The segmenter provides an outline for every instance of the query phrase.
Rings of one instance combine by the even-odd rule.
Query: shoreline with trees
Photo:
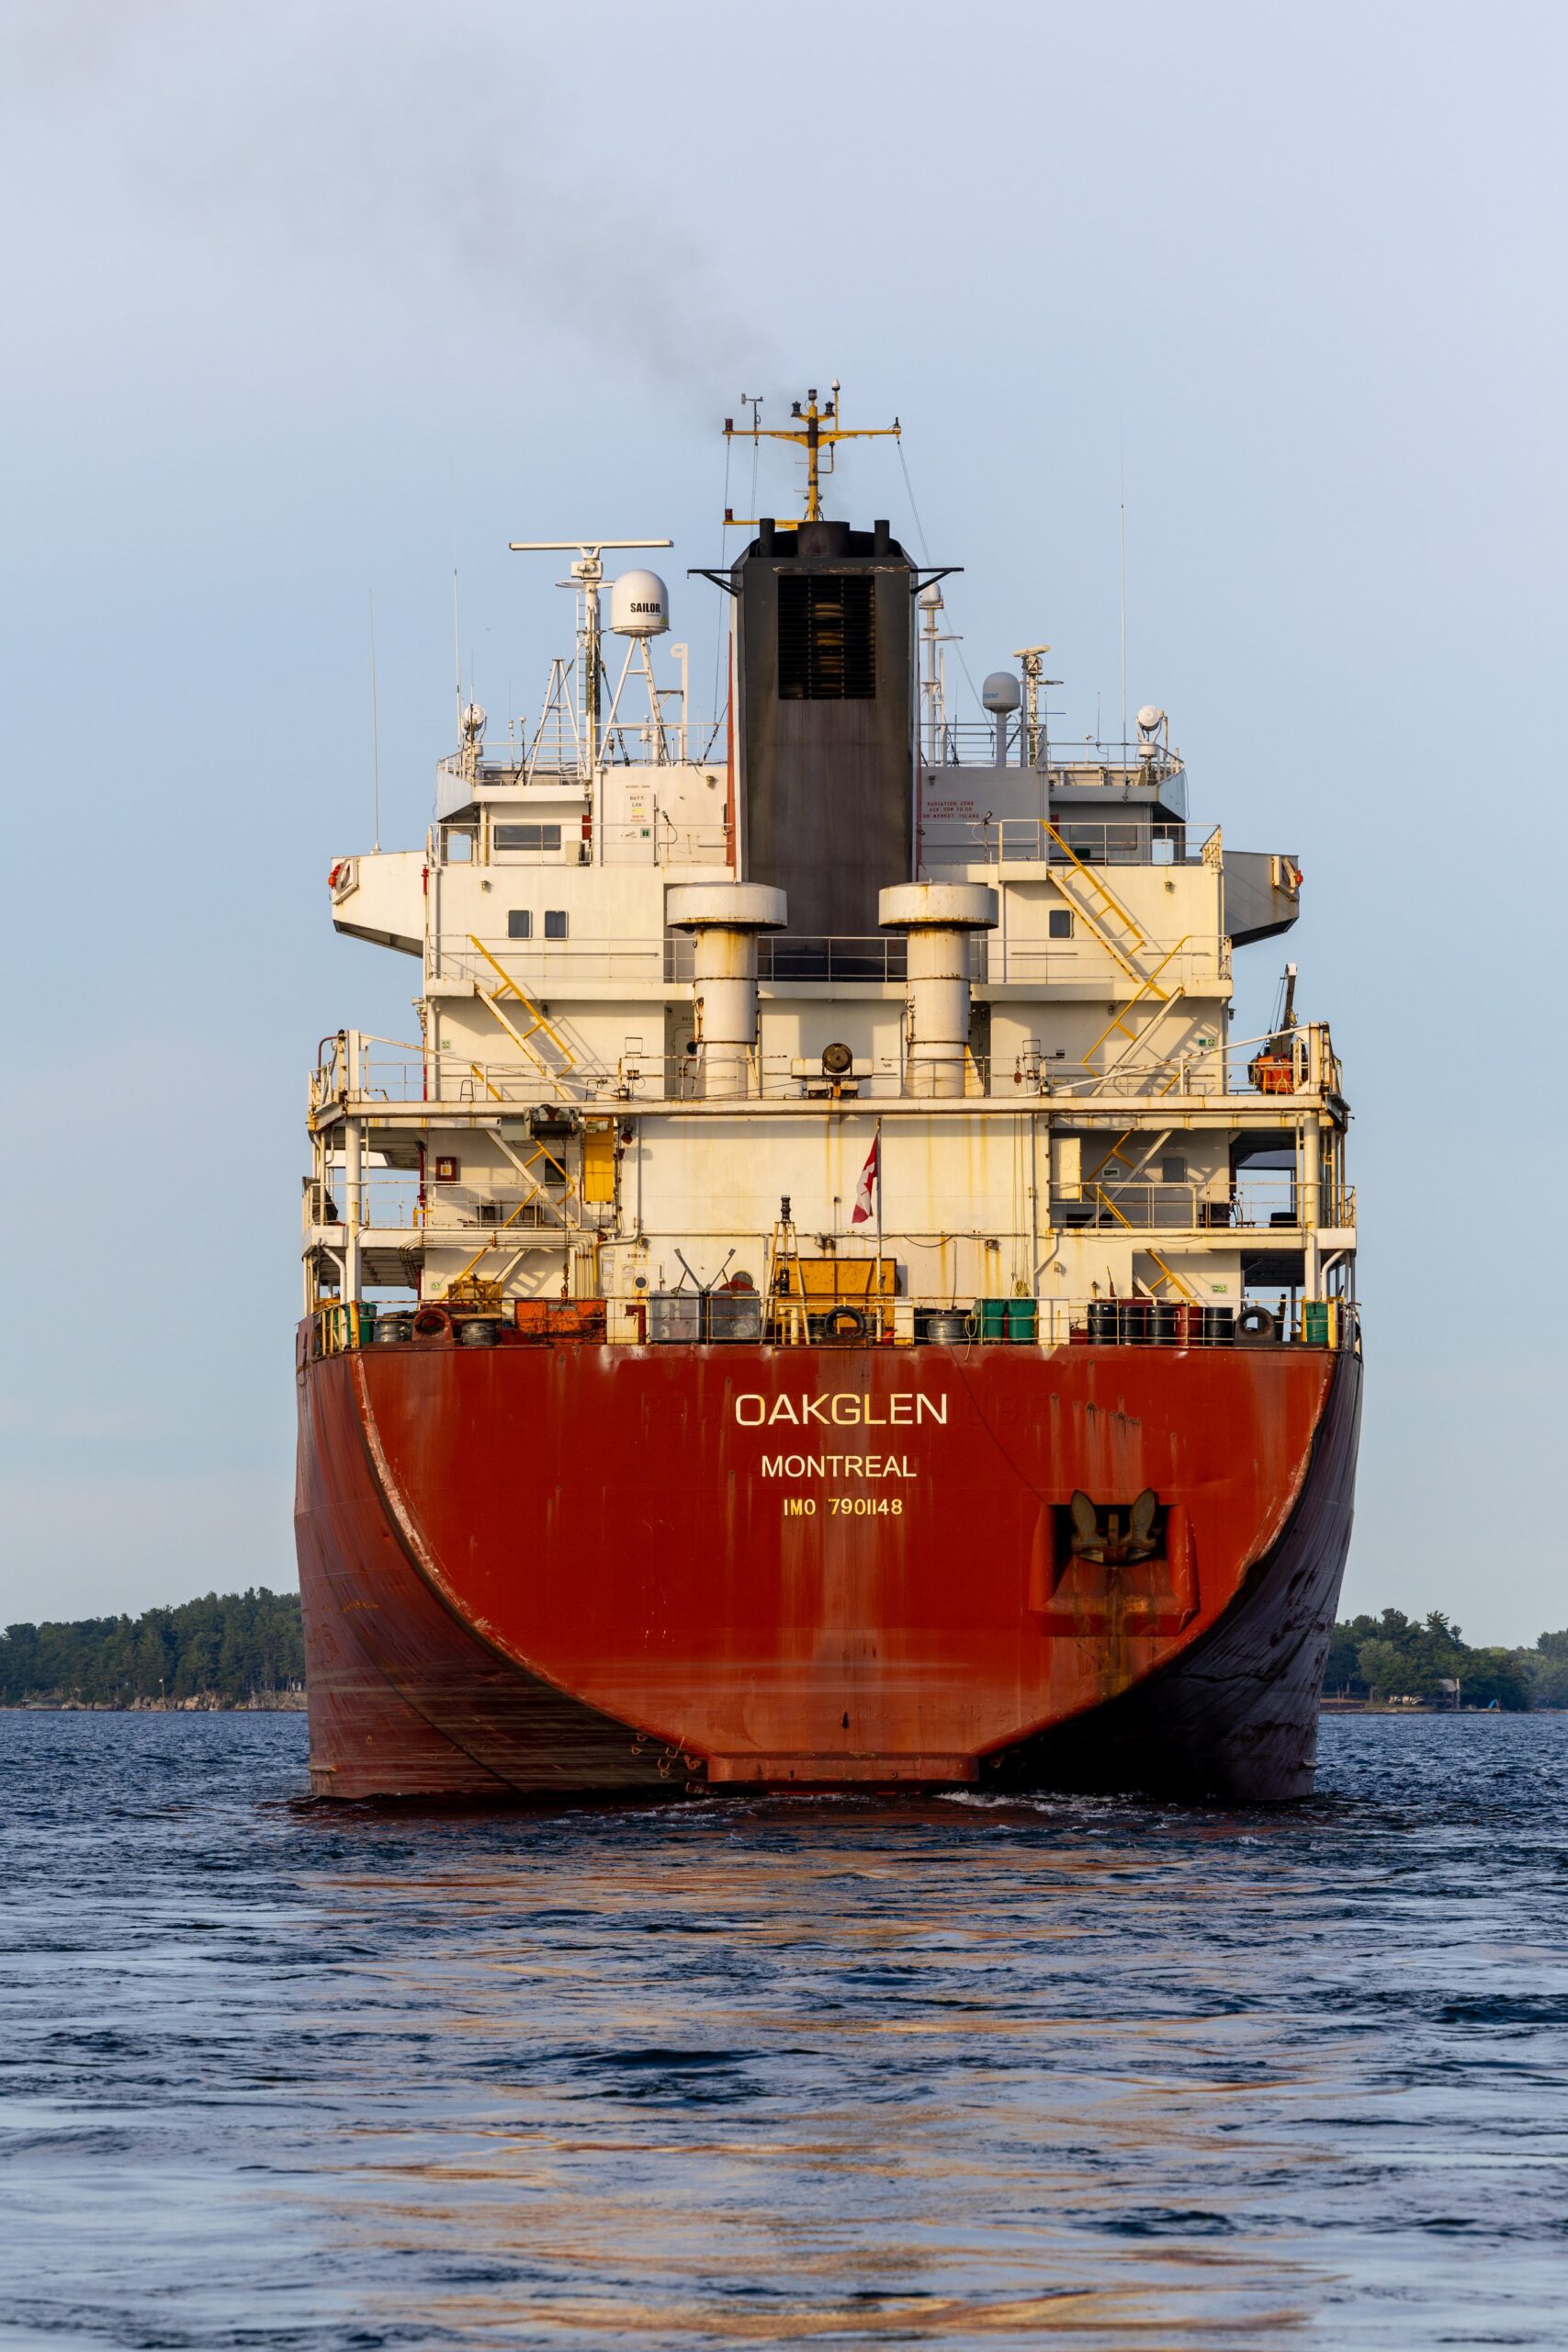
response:
[[[49,1709],[163,1712],[300,1711],[305,1705],[305,1661],[299,1595],[257,1588],[130,1615],[7,1626],[0,1637],[0,1710]],[[1568,1709],[1568,1630],[1542,1634],[1532,1649],[1472,1645],[1441,1611],[1417,1621],[1387,1608],[1379,1616],[1361,1614],[1335,1625],[1324,1680],[1324,1702],[1334,1711],[1428,1709],[1493,1712]]]
[[[1466,1712],[1521,1712],[1568,1708],[1568,1630],[1542,1633],[1533,1649],[1472,1645],[1463,1640],[1461,1628],[1439,1611],[1417,1621],[1387,1608],[1377,1617],[1364,1614],[1335,1624],[1324,1679],[1325,1703],[1341,1709],[1426,1708]]]
[[[222,1596],[213,1593],[177,1606],[81,1621],[8,1624],[0,1639],[0,1709],[52,1708],[142,1712],[298,1711],[305,1705],[305,1662],[299,1596],[261,1588]]]

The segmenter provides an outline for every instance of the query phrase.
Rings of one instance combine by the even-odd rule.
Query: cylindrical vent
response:
[[[998,919],[997,893],[985,886],[927,883],[895,886],[880,892],[879,919],[884,927],[907,932],[911,1036],[905,1076],[908,1092],[919,1097],[957,1097],[965,1092],[971,1004],[969,933],[994,926]]]
[[[694,1005],[697,1035],[696,1075],[701,1094],[712,1099],[731,1099],[760,1091],[756,1057],[757,1019],[756,938],[759,931],[782,929],[788,916],[785,894],[764,885],[724,884],[674,886],[667,892],[666,913],[671,928],[694,932]]]

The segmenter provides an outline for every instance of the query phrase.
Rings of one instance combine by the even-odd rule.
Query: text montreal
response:
[[[840,1476],[870,1479],[901,1478],[913,1479],[916,1475],[911,1459],[896,1455],[859,1454],[811,1456],[782,1455],[763,1457],[761,1466],[762,1476],[791,1478]]]

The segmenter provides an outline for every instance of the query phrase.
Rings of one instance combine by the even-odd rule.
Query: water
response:
[[[0,1714],[5,1857],[0,1973],[0,2342],[7,2346],[625,2347],[1066,2342],[1079,2347],[1559,2346],[1568,2337],[1568,1718],[1342,1719],[1325,1724],[1321,1797],[1292,1813],[1147,1809],[1119,1802],[715,1802],[567,1816],[404,1816],[302,1802],[304,1724],[299,1718]]]

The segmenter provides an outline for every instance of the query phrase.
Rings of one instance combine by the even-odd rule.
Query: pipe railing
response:
[[[361,1037],[356,1046],[335,1043],[310,1079],[313,1113],[340,1101],[362,1103],[429,1102],[434,1114],[440,1105],[535,1104],[546,1099],[575,1104],[700,1100],[705,1092],[702,1054],[625,1051],[613,1063],[581,1057],[570,1069],[548,1077],[524,1054],[500,1062],[457,1049],[423,1054],[408,1044],[393,1054],[372,1050],[383,1041]],[[1339,1085],[1339,1066],[1330,1048],[1312,1046],[1304,1030],[1300,1051],[1257,1070],[1265,1039],[1196,1046],[1183,1056],[1145,1061],[1134,1047],[1111,1070],[1089,1069],[1058,1054],[1026,1048],[1010,1055],[969,1057],[968,1098],[1022,1106],[1036,1100],[1069,1110],[1076,1103],[1192,1097],[1260,1100],[1282,1110],[1293,1100],[1313,1102]],[[781,1053],[754,1057],[752,1100],[903,1100],[908,1091],[903,1060],[891,1055],[863,1057],[851,1075],[838,1080],[817,1069],[812,1057]],[[518,971],[539,989],[547,988],[547,975]],[[1321,1088],[1313,1081],[1314,1064],[1325,1073]]]
[[[468,1285],[451,1299],[428,1296],[379,1308],[367,1301],[328,1298],[312,1314],[312,1353],[321,1357],[370,1345],[414,1349],[431,1345],[611,1345],[825,1350],[943,1348],[964,1356],[977,1347],[1123,1347],[1195,1352],[1249,1349],[1357,1351],[1360,1341],[1359,1309],[1348,1297],[1314,1300],[1255,1295],[1237,1307],[1199,1304],[1167,1295],[1046,1300],[1015,1296],[913,1297],[811,1310],[754,1292],[675,1290],[566,1300],[502,1298],[491,1285]],[[897,1445],[904,1424],[883,1419],[874,1396],[818,1426],[784,1425],[778,1440],[792,1452],[852,1447],[856,1428],[874,1427],[880,1446]]]

